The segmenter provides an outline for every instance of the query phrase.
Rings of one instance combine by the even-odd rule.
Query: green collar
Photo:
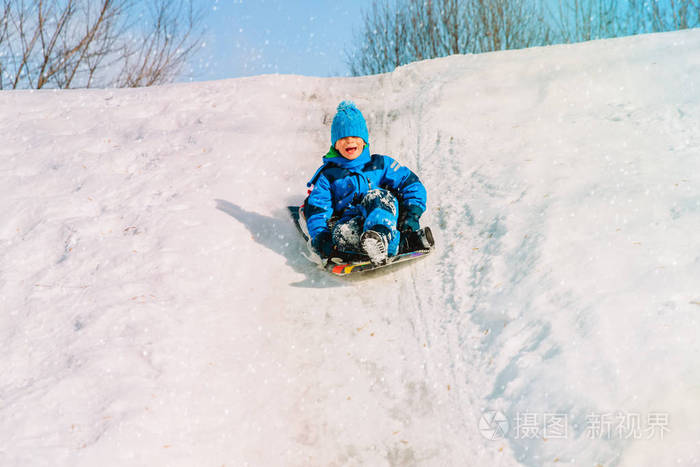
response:
[[[327,154],[323,156],[325,160],[326,159],[329,159],[337,157],[342,157],[340,153],[332,146],[331,146]]]

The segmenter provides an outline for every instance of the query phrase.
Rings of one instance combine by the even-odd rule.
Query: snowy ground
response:
[[[700,371],[697,333],[700,297],[700,30],[573,45],[442,59],[402,67],[392,74],[348,80],[271,76],[133,90],[0,92],[0,343],[0,466],[235,466],[239,465],[700,466]],[[283,206],[302,201],[306,182],[327,149],[332,112],[342,98],[353,98],[369,119],[372,151],[391,154],[419,173],[429,192],[429,209],[423,220],[436,232],[438,252],[421,262],[354,281],[329,277],[300,255],[305,250]],[[491,430],[494,415],[509,422],[505,434]]]

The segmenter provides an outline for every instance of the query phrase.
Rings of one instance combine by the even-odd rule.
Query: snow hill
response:
[[[0,92],[0,466],[209,466],[270,465],[641,466],[700,465],[700,379],[698,331],[700,296],[700,30],[435,60],[409,65],[385,75],[348,79],[270,76],[129,90]],[[355,280],[332,278],[303,258],[304,247],[284,209],[304,199],[306,183],[328,147],[330,122],[338,101],[352,98],[369,119],[371,151],[393,155],[417,172],[429,190],[429,207],[423,222],[433,227],[439,250],[424,261]]]

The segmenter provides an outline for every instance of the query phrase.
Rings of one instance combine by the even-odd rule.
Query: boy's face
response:
[[[362,153],[364,149],[365,143],[363,139],[359,137],[350,136],[342,138],[336,141],[335,148],[343,157],[347,159],[352,160],[356,159]]]

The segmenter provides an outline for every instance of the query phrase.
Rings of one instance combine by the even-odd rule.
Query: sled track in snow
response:
[[[505,467],[571,464],[634,467],[641,465],[697,465],[700,430],[697,321],[700,237],[688,233],[700,230],[700,87],[700,31],[691,31],[441,59],[408,65],[388,74],[348,79],[276,75],[138,89],[0,92],[0,214],[0,338],[8,343],[0,370],[6,377],[0,389],[0,461],[3,465],[110,466],[139,465],[289,465],[494,465]],[[429,191],[424,223],[434,228],[437,250],[424,259],[358,278],[334,278],[301,256],[305,249],[283,209],[304,199],[304,186],[328,146],[330,118],[339,101],[353,98],[368,119],[373,152],[390,154],[417,172]],[[586,415],[612,413],[650,415],[670,421],[663,438],[640,439],[588,436]],[[518,414],[553,414],[567,414],[569,431],[564,439],[522,436],[515,431]],[[512,429],[503,440],[486,439],[477,424],[483,411],[500,411]]]

